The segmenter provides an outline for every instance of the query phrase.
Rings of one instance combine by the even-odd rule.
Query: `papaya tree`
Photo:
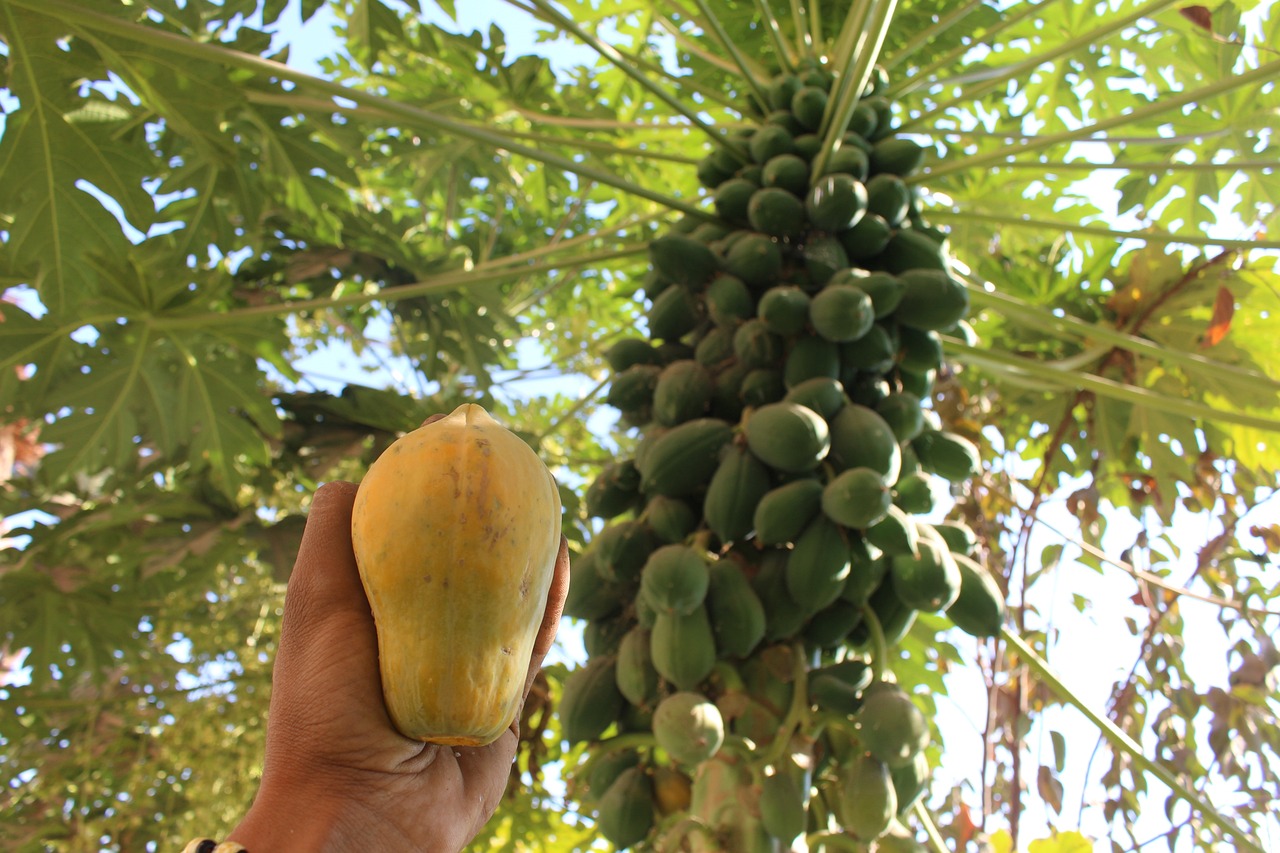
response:
[[[0,332],[5,517],[27,512],[0,581],[6,636],[4,839],[26,849],[137,849],[235,820],[254,790],[279,607],[311,489],[326,478],[357,479],[394,437],[429,414],[478,400],[523,434],[556,469],[575,555],[565,656],[537,683],[507,801],[475,849],[856,850],[1014,848],[1050,830],[1079,830],[1125,850],[1162,836],[1168,848],[1260,849],[1275,828],[1277,515],[1272,507],[1280,404],[1270,321],[1277,310],[1275,142],[1278,16],[1269,4],[894,2],[511,2],[482,33],[455,4],[193,2],[133,4],[6,0],[0,8],[8,101],[0,159],[6,298]],[[278,38],[292,16],[334,26],[333,49],[314,67],[298,67]],[[964,676],[977,683],[976,766],[955,770],[967,740],[946,724]],[[1077,634],[1092,614],[1128,639],[1124,668]],[[1220,637],[1216,674],[1200,672],[1191,653],[1209,633]],[[578,47],[569,59],[544,46],[512,47],[518,31]],[[1106,742],[1098,766],[1066,729]],[[1082,686],[1073,663],[1093,655],[1107,663]]]

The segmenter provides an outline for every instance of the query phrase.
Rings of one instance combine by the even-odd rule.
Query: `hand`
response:
[[[275,660],[262,785],[248,814],[229,837],[256,853],[343,851],[420,851],[456,853],[476,835],[500,803],[516,751],[520,714],[494,744],[478,748],[446,747],[407,739],[395,730],[383,704],[375,626],[354,559],[350,530],[356,485],[335,481],[316,491],[286,596],[279,649]],[[568,584],[568,550],[563,537],[545,612],[525,682],[525,698],[556,633]]]

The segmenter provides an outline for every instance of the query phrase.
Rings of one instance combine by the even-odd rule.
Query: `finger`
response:
[[[369,609],[357,568],[351,538],[352,511],[357,489],[355,484],[338,481],[324,484],[314,494],[295,566],[291,575],[286,596],[284,620],[285,628],[306,625],[318,617],[341,613],[368,615]]]
[[[567,539],[562,535],[553,576],[548,593],[546,609],[534,646],[534,656],[540,658],[550,650],[559,626],[570,580],[570,565]]]

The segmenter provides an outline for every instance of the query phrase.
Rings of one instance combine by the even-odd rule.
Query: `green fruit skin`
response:
[[[654,391],[652,409],[655,420],[663,426],[674,426],[704,415],[714,391],[714,380],[711,374],[705,367],[693,360],[678,360],[666,366],[660,375]]]
[[[587,790],[590,797],[598,801],[623,771],[638,765],[640,757],[635,750],[617,750],[604,753],[593,759],[587,778]]]
[[[930,740],[928,721],[906,692],[896,685],[884,681],[870,686],[863,694],[863,704],[856,717],[861,739],[868,752],[891,769],[902,766],[914,760],[915,755],[924,751]]]
[[[868,333],[875,321],[874,306],[868,294],[855,284],[829,284],[812,299],[810,306],[810,321],[817,333],[824,338],[835,343],[854,341]]]
[[[697,513],[684,500],[663,496],[656,496],[649,501],[644,511],[645,522],[653,532],[660,543],[671,544],[681,542],[695,530],[699,521]]]
[[[749,222],[754,229],[770,236],[781,238],[795,238],[802,235],[807,225],[803,203],[788,191],[775,187],[767,187],[759,190],[750,199],[747,212]]]
[[[890,557],[880,557],[875,559],[856,558],[852,560],[850,574],[841,595],[842,599],[858,606],[868,603],[881,585],[888,572]]]
[[[797,539],[786,561],[786,586],[792,600],[802,607],[808,616],[831,604],[839,597],[850,572],[851,558],[845,535],[836,524],[821,514],[811,522]]]
[[[907,607],[928,612],[945,610],[953,604],[960,592],[961,574],[954,558],[944,545],[922,535],[918,544],[918,556],[904,555],[893,557],[890,567],[890,575],[896,595]]]
[[[927,756],[922,752],[916,754],[911,762],[892,769],[890,775],[898,803],[897,814],[902,817],[927,793],[930,771]]]
[[[790,847],[792,841],[804,831],[807,819],[804,798],[799,787],[786,773],[776,773],[762,780],[759,804],[762,825],[771,836],[780,840],[785,847]]]
[[[944,431],[923,430],[911,443],[923,468],[953,482],[963,482],[981,471],[981,457],[978,448],[970,441],[962,436]]]
[[[724,270],[740,279],[750,287],[757,288],[766,288],[776,283],[783,266],[783,258],[781,248],[765,234],[751,234],[741,238],[726,252],[723,262]]]
[[[861,755],[853,758],[846,766],[841,776],[839,811],[846,829],[864,841],[870,841],[885,834],[898,811],[897,793],[893,785],[889,767],[884,763],[869,755]]]
[[[946,272],[935,269],[908,269],[898,275],[904,286],[903,296],[895,312],[895,316],[901,324],[927,330],[941,330],[949,328],[966,316],[969,308],[969,295],[964,285]]]
[[[655,821],[653,789],[650,777],[640,767],[632,767],[623,771],[604,794],[600,801],[598,827],[602,835],[619,849],[629,848],[646,838]]]
[[[746,448],[731,447],[722,460],[711,480],[704,502],[704,519],[723,544],[728,544],[746,537],[753,529],[755,507],[769,490],[771,479],[769,469]]]
[[[714,279],[708,287],[705,295],[709,316],[716,325],[733,327],[755,315],[755,300],[745,283],[736,277],[728,275],[720,275]]]
[[[572,561],[570,589],[566,596],[563,613],[572,618],[588,620],[599,620],[618,612],[632,591],[626,585],[602,577],[597,570],[595,553],[588,551]]]
[[[617,688],[615,662],[613,657],[596,657],[580,668],[572,672],[565,681],[559,711],[563,738],[571,744],[596,740],[616,721],[622,710],[624,698]]]
[[[960,521],[945,521],[934,525],[935,530],[943,539],[953,554],[972,555],[977,543],[977,538],[972,528]]]
[[[623,637],[618,649],[616,667],[617,688],[626,701],[635,706],[649,707],[658,696],[659,677],[652,664],[650,649],[650,631],[634,626]]]
[[[805,336],[796,340],[787,356],[784,369],[784,383],[788,389],[809,380],[817,378],[838,379],[840,375],[841,364],[839,347],[835,344],[820,337]]]
[[[901,451],[897,440],[889,424],[871,408],[854,403],[843,407],[831,422],[831,455],[837,457],[845,468],[860,467],[869,467],[879,472],[887,484],[897,480],[901,464]]]
[[[589,487],[585,496],[586,509],[589,516],[609,520],[633,508],[639,493],[639,474],[633,460],[622,460],[617,462],[607,464]]]
[[[960,591],[954,602],[946,610],[947,615],[962,631],[979,638],[998,636],[1005,619],[1005,601],[999,586],[988,570],[978,562],[961,553],[951,553],[960,574]]]
[[[828,649],[837,649],[848,635],[863,620],[861,609],[839,598],[833,602],[813,615],[805,627],[803,635],[806,644],[809,648]]]
[[[702,608],[709,584],[709,570],[707,561],[697,548],[677,544],[662,546],[649,555],[641,574],[640,593],[657,612],[687,616]]]
[[[829,423],[848,401],[842,384],[839,380],[828,377],[813,377],[788,388],[784,401],[798,404],[813,410]]]
[[[654,240],[650,245],[650,257],[654,266],[662,275],[679,284],[699,290],[720,266],[715,255],[706,245],[687,235],[676,233],[670,233]]]
[[[700,607],[688,616],[658,612],[651,633],[651,654],[654,667],[663,678],[680,690],[694,690],[711,673],[716,661],[715,642],[706,608]]]
[[[805,326],[808,320],[810,297],[800,288],[788,285],[780,285],[766,291],[761,297],[757,307],[758,317],[768,330],[780,336],[791,336],[800,332]]]
[[[620,373],[628,368],[638,364],[659,365],[660,357],[657,351],[649,341],[641,338],[625,338],[618,341],[607,350],[605,356],[611,370],[615,373]]]
[[[658,743],[677,763],[687,766],[696,766],[714,757],[723,743],[725,731],[723,718],[718,708],[700,693],[681,691],[665,697],[658,705],[653,717],[653,731]]]
[[[727,560],[717,560],[710,566],[710,582],[706,604],[719,658],[744,658],[751,654],[763,639],[766,628],[766,614],[763,604],[743,573]]]
[[[823,488],[821,482],[815,479],[800,479],[775,488],[766,493],[757,504],[754,513],[754,525],[756,542],[768,546],[782,546],[794,542],[820,511]]]
[[[766,611],[766,623],[765,642],[772,642],[793,636],[801,627],[811,611],[794,600],[790,592],[787,579],[788,555],[792,552],[776,549],[766,553],[760,562],[759,570],[750,582]]]
[[[890,556],[908,555],[913,556],[918,555],[918,534],[914,522],[907,513],[900,508],[891,504],[883,518],[868,527],[864,534],[868,542]]]
[[[637,453],[637,467],[641,476],[641,490],[648,495],[663,495],[679,497],[693,493],[709,480],[718,464],[718,456],[721,449],[732,437],[733,429],[726,421],[710,418],[703,418],[685,422],[670,430],[657,439],[642,457]]]
[[[837,523],[849,528],[861,530],[874,524],[885,516],[892,504],[890,492],[879,472],[867,467],[845,469],[825,486],[822,497],[822,508],[825,515]]]
[[[803,473],[817,468],[832,445],[827,423],[820,415],[804,406],[793,403],[779,402],[757,408],[748,418],[744,431],[748,445],[754,454],[772,468],[785,473]]]

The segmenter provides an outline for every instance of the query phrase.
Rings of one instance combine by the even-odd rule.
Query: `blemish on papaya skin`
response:
[[[510,647],[503,646],[501,649],[501,653],[509,656],[513,653]]]

